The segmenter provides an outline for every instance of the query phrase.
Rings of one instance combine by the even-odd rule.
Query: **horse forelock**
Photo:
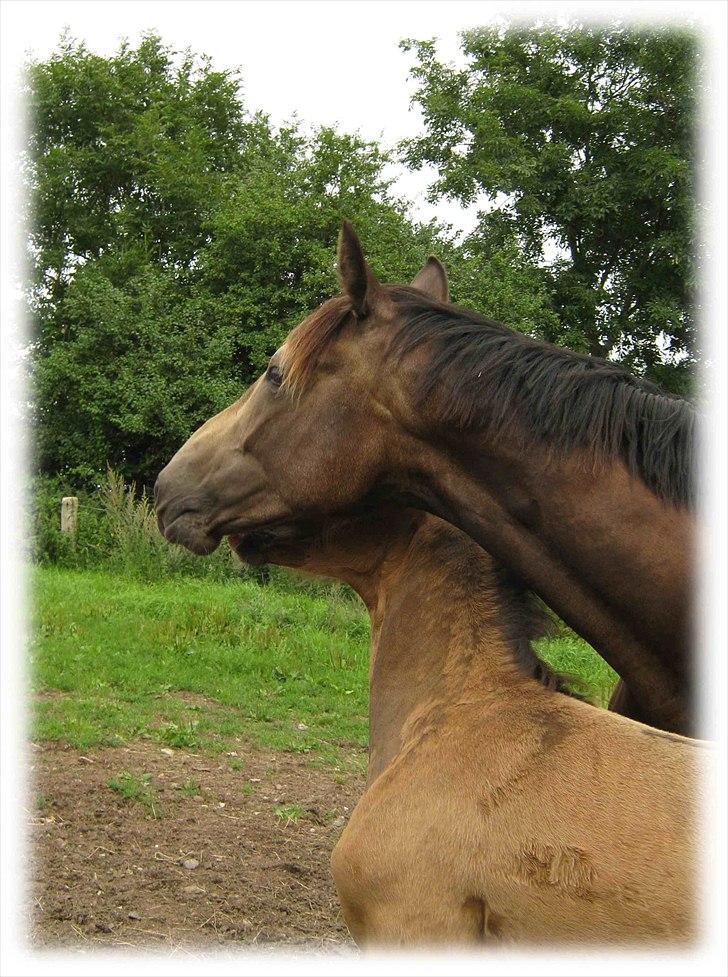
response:
[[[351,301],[345,296],[337,296],[325,302],[304,319],[291,333],[285,344],[284,369],[284,383],[287,389],[296,394],[305,389],[313,374],[323,351],[352,312]]]

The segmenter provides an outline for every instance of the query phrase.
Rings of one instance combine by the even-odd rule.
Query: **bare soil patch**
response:
[[[341,951],[354,947],[340,913],[329,867],[330,853],[364,787],[364,776],[315,769],[301,756],[240,747],[235,755],[212,756],[162,748],[158,743],[141,741],[82,754],[59,743],[32,744],[33,809],[29,811],[32,938],[34,945],[92,948],[97,945],[145,948],[279,945]],[[130,799],[107,785],[125,772],[145,787],[145,800]]]

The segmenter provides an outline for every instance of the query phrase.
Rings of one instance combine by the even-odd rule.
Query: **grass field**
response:
[[[334,592],[329,596],[259,585],[249,579],[221,583],[176,575],[151,584],[109,573],[42,567],[33,569],[33,617],[29,647],[34,705],[32,737],[37,740],[64,740],[81,749],[147,736],[170,747],[228,752],[241,737],[261,746],[310,754],[312,762],[339,763],[353,745],[366,746],[369,618],[359,601]],[[582,677],[590,694],[604,702],[615,679],[610,669],[584,642],[571,635],[541,640],[537,649],[552,666]]]

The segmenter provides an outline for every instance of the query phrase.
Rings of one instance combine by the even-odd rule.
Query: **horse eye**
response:
[[[270,364],[267,369],[266,376],[269,382],[275,387],[280,387],[283,381],[283,375],[278,367],[274,364]]]

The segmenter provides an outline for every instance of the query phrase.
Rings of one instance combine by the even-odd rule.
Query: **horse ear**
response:
[[[439,302],[445,303],[449,302],[449,291],[447,273],[441,262],[434,256],[430,256],[424,266],[411,282],[411,287],[423,292],[431,298]]]
[[[338,271],[342,292],[350,298],[355,312],[361,318],[373,309],[381,286],[366,262],[360,242],[351,223],[344,219],[339,235],[337,256]]]

